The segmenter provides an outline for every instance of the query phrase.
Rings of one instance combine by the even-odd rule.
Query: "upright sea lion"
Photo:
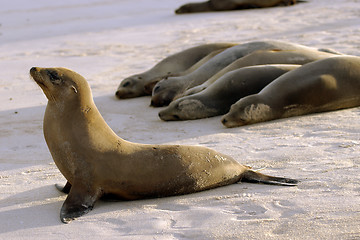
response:
[[[56,165],[68,182],[63,190],[69,193],[61,209],[60,214],[61,221],[66,223],[89,212],[100,197],[108,195],[121,199],[130,200],[186,194],[209,189],[242,181],[272,184],[289,185],[295,185],[297,180],[269,176],[253,171],[248,167],[240,164],[235,160],[228,156],[207,148],[198,146],[162,145],[139,144],[126,141],[117,136],[106,123],[94,104],[90,88],[86,80],[78,74],[70,70],[62,68],[41,68],[33,67],[30,71],[31,76],[42,89],[48,99],[47,107],[45,112],[43,129],[46,142]]]
[[[282,51],[278,50],[260,50],[252,53],[235,61],[214,75],[203,83],[187,90],[183,94],[183,96],[190,95],[201,91],[216,81],[220,78],[226,73],[242,67],[249,66],[265,64],[297,64],[301,65],[318,60],[338,55],[341,53],[324,52],[325,49],[320,50],[316,49],[302,49],[300,50],[286,50]]]
[[[163,121],[178,120],[190,120],[215,116],[224,114],[228,112],[230,108],[230,106],[241,98],[251,94],[257,93],[272,81],[287,72],[299,67],[301,65],[259,65],[257,66],[253,66],[241,68],[227,73],[212,85],[201,92],[190,96],[186,96],[175,100],[166,108],[159,112],[159,116]]]
[[[281,51],[297,51],[301,52],[314,51],[317,49],[297,44],[286,42],[269,40],[267,41],[258,41],[241,44],[235,46],[227,49],[212,58],[197,69],[189,74],[178,77],[171,77],[165,80],[158,82],[155,86],[152,94],[151,105],[157,107],[168,105],[177,96],[182,95],[186,90],[192,88],[201,84],[236,60],[239,59],[256,51],[263,50],[273,50],[275,49]],[[254,63],[255,56],[250,62],[244,61],[242,65],[245,66],[249,66]],[[261,64],[265,64],[261,57],[256,60]],[[284,62],[275,62],[281,64]],[[270,61],[272,64],[274,61]]]
[[[251,95],[243,98],[231,106],[230,112],[223,117],[222,122],[226,127],[233,127],[276,119],[334,110],[355,107],[360,105],[360,57],[350,56],[338,56],[313,62],[302,66],[281,76],[272,82],[257,94]]]
[[[231,43],[212,43],[210,44],[205,44],[190,48],[171,55],[167,57],[158,63],[152,68],[142,73],[134,75],[124,79],[120,84],[115,94],[119,98],[130,98],[142,96],[151,94],[152,89],[146,91],[144,86],[151,83],[154,85],[157,81],[170,76],[176,76],[187,73],[186,71],[201,60],[210,54],[215,51],[222,50],[233,46],[237,44]]]
[[[297,0],[208,0],[210,1],[195,3],[190,3],[183,5],[175,11],[176,14],[189,13],[199,12],[220,11],[236,10],[254,8],[263,8],[279,6],[284,6],[296,4]]]

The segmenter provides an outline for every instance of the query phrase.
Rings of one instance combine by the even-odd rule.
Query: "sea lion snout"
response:
[[[30,73],[37,72],[38,72],[38,67],[33,67],[30,69]]]
[[[177,115],[175,114],[169,114],[166,112],[166,108],[165,110],[159,112],[158,115],[161,120],[166,121],[177,121],[182,119]]]
[[[32,67],[30,70],[30,75],[33,79],[34,81],[35,79],[35,82],[44,86],[45,86],[42,79],[40,72],[40,68],[38,67]]]
[[[122,96],[121,91],[118,90],[118,92],[117,90],[115,94],[117,98],[121,99]]]

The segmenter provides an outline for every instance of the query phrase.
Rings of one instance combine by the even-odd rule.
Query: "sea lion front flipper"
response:
[[[59,184],[55,184],[55,187],[60,191],[67,194],[69,193],[72,185],[67,181],[65,185],[65,186]]]
[[[68,223],[73,220],[91,211],[96,201],[100,196],[100,192],[94,189],[90,189],[88,185],[82,183],[78,184],[75,183],[71,188],[69,194],[64,203],[61,209],[60,214],[60,218],[63,223]]]

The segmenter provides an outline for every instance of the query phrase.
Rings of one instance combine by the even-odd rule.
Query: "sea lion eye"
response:
[[[155,92],[159,91],[160,87],[161,86],[157,86],[154,88],[154,92]]]
[[[130,82],[128,81],[124,83],[122,87],[126,87],[130,85]]]
[[[55,84],[59,85],[62,81],[57,72],[55,71],[49,71],[47,72],[51,82],[54,84]]]

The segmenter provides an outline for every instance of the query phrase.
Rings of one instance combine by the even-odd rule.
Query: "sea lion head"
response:
[[[209,117],[209,115],[213,115],[218,111],[203,104],[204,103],[198,99],[192,99],[188,97],[183,97],[185,98],[180,98],[170,103],[168,107],[159,112],[159,116],[162,120],[167,121],[186,120],[190,120]]]
[[[48,68],[32,67],[30,70],[30,75],[41,88],[46,96],[49,102],[54,102],[58,104],[60,103],[71,102],[73,105],[75,102],[88,101],[88,99],[92,99],[92,95],[89,86],[87,82],[82,76],[75,72],[65,68]]]
[[[153,90],[157,83],[162,80],[165,80],[169,77],[165,76],[167,77],[160,76],[160,77],[153,78],[153,79],[147,82],[144,86],[144,90],[147,96],[148,95],[152,95]]]
[[[181,6],[177,9],[175,11],[176,14],[180,14],[196,12],[203,12],[210,11],[211,9],[209,0],[205,2],[195,3],[189,3]]]
[[[175,10],[175,13],[178,14],[188,13],[192,12],[192,4],[186,4],[182,6]]]
[[[132,98],[133,98],[145,95],[145,93],[143,81],[144,76],[141,75],[143,74],[137,74],[135,75],[134,75],[124,79],[120,84],[115,94],[117,98],[121,99]]]
[[[227,127],[236,127],[251,124],[268,120],[272,119],[272,110],[270,106],[264,103],[256,93],[255,95],[251,95],[243,98],[231,106],[230,110],[227,114],[222,117],[221,122]]]
[[[176,96],[180,93],[183,88],[183,87],[180,82],[180,85],[179,82],[179,78],[177,77],[170,77],[170,78],[159,81],[154,87],[152,92],[151,105],[152,106],[157,107],[166,106],[170,104]]]

